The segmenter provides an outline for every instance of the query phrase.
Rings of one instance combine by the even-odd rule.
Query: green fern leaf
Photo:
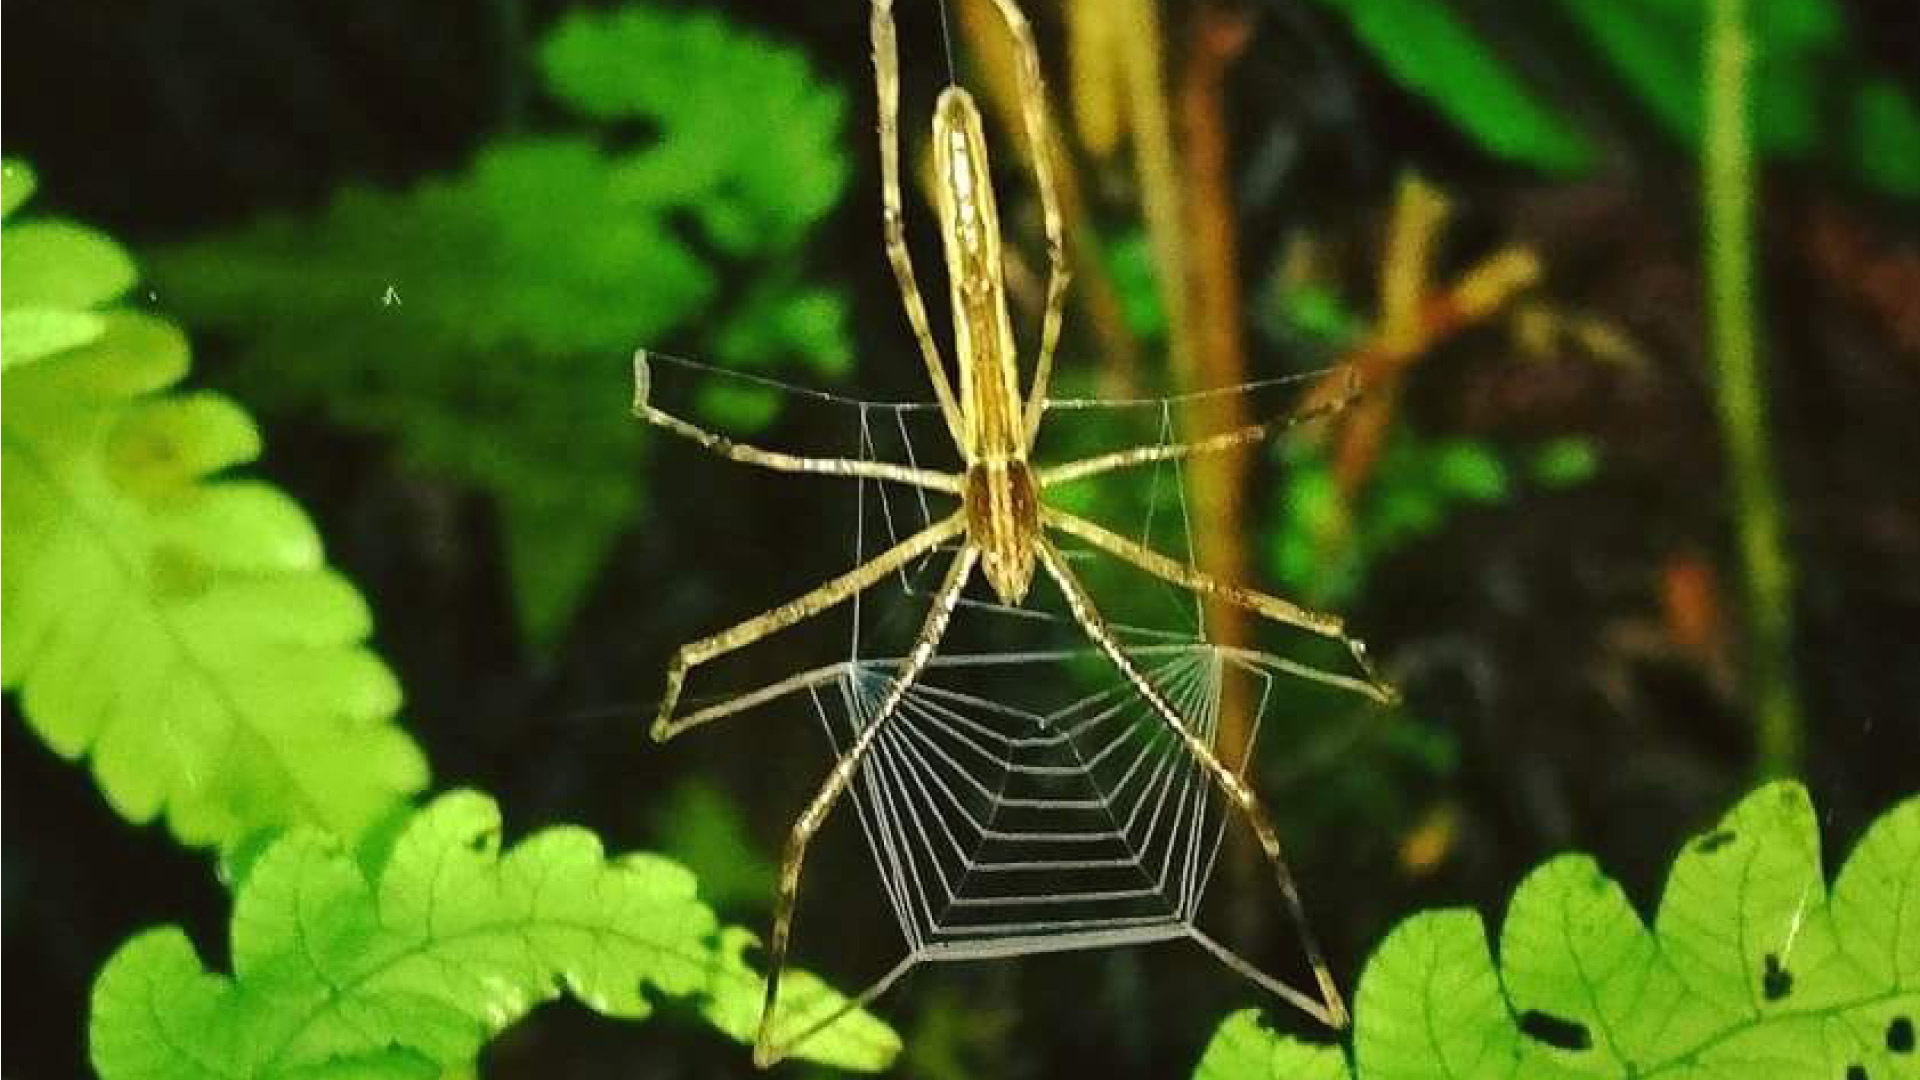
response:
[[[296,829],[265,850],[239,887],[231,928],[232,976],[208,973],[178,928],[150,930],[124,944],[95,981],[90,1032],[92,1061],[104,1080],[201,1077],[231,1080],[320,1075],[431,1075],[472,1066],[485,1041],[562,991],[607,1016],[641,1020],[652,1014],[657,996],[691,997],[716,1026],[737,1037],[750,1039],[762,982],[742,958],[751,935],[723,928],[696,895],[693,876],[666,858],[641,854],[607,858],[593,833],[574,827],[548,828],[501,852],[501,822],[493,800],[476,792],[452,792],[413,814],[378,865],[364,868],[323,832]],[[801,1046],[800,1056],[852,1069],[879,1070],[898,1054],[898,1038],[877,1020],[856,1011]],[[821,1016],[845,1000],[803,973],[791,984],[795,1024]]]
[[[1348,1080],[1350,1075],[1345,1058],[1338,1047],[1277,1036],[1262,1025],[1258,1010],[1246,1009],[1229,1016],[1215,1033],[1195,1071],[1195,1080]]]
[[[123,251],[99,233],[69,223],[53,222],[11,227],[0,255],[0,280],[7,282],[4,303],[0,305],[0,369],[40,359],[96,340],[104,330],[104,323],[93,307],[115,300],[135,279],[132,264]],[[0,220],[10,216],[36,189],[36,179],[29,165],[9,158],[0,164]]]
[[[625,178],[636,195],[694,206],[713,241],[736,255],[792,246],[838,200],[849,171],[838,148],[846,103],[838,92],[818,86],[800,55],[741,34],[713,14],[680,15],[638,7],[608,14],[578,16],[562,24],[541,49],[542,66],[555,94],[587,115],[602,121],[642,119],[660,125],[663,135],[655,147],[632,161]]]
[[[390,435],[408,464],[487,492],[500,508],[521,625],[535,645],[551,644],[585,594],[612,544],[643,509],[635,478],[644,452],[642,428],[627,412],[629,359],[635,346],[661,344],[686,328],[703,328],[690,347],[737,366],[840,372],[849,356],[844,297],[800,280],[801,246],[844,189],[841,94],[820,82],[799,53],[747,35],[711,15],[634,10],[563,17],[539,51],[553,96],[583,119],[571,132],[501,141],[481,149],[470,168],[399,193],[349,187],[317,216],[272,215],[232,234],[155,252],[160,291],[193,322],[234,333],[250,356],[237,385],[244,398],[270,408],[324,413],[337,423]],[[722,259],[730,276],[748,277],[738,298],[718,288]],[[612,124],[649,131],[639,145]]]
[[[1764,786],[1739,804],[1717,828],[1689,842],[1675,863],[1652,928],[1645,926],[1621,890],[1585,856],[1561,856],[1540,866],[1518,887],[1504,922],[1497,973],[1479,915],[1463,910],[1415,915],[1390,934],[1367,965],[1357,998],[1354,1055],[1358,1080],[1443,1080],[1684,1077],[1688,1080],[1740,1080],[1782,1077],[1906,1077],[1915,1075],[1914,1027],[1920,1018],[1920,828],[1920,796],[1901,802],[1871,827],[1829,890],[1823,876],[1815,815],[1802,786],[1784,782]],[[1200,1067],[1205,1076],[1290,1076],[1293,1069],[1344,1067],[1335,1048],[1267,1034],[1249,1012],[1228,1019]]]
[[[67,348],[40,337],[29,363],[8,359],[0,451],[6,498],[0,509],[0,631],[7,641],[0,673],[38,734],[67,758],[88,757],[105,797],[123,816],[141,823],[163,813],[182,842],[231,849],[259,831],[302,822],[355,834],[425,784],[425,766],[416,746],[391,722],[399,697],[392,675],[364,646],[370,617],[358,593],[325,565],[313,524],[286,496],[266,484],[221,474],[258,456],[259,437],[247,414],[218,394],[166,392],[188,371],[187,343],[173,325],[130,309],[90,309],[122,292],[132,279],[131,262],[102,235],[70,224],[7,225],[6,332],[11,338],[16,297],[44,313],[85,317],[94,331]]]

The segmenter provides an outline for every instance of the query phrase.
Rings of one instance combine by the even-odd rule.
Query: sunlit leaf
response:
[[[764,999],[764,980],[745,960],[746,951],[755,945],[754,934],[736,927],[720,931],[720,962],[713,971],[701,1002],[701,1013],[713,1026],[746,1044],[754,1039]],[[883,1022],[860,1010],[837,1019],[799,1045],[796,1056],[862,1071],[881,1071],[900,1053],[900,1039]],[[782,974],[781,999],[772,1037],[776,1045],[796,1037],[840,1011],[847,999],[827,986],[818,976],[803,970],[787,970]]]
[[[1258,1010],[1243,1010],[1232,1015],[1217,1029],[1194,1073],[1195,1080],[1347,1080],[1350,1076],[1346,1060],[1338,1047],[1279,1037],[1263,1025]]]
[[[84,309],[116,299],[131,286],[136,276],[132,261],[122,248],[98,231],[68,222],[49,221],[7,225],[5,248],[0,248],[0,280],[6,283],[0,294],[0,305],[9,310],[28,308],[61,308]]]
[[[103,1079],[255,1080],[316,1076],[433,1076],[471,1068],[485,1042],[538,1006],[565,993],[603,1015],[633,1020],[651,1016],[660,997],[690,997],[724,1032],[750,1039],[761,979],[744,961],[745,931],[723,930],[696,894],[694,877],[670,860],[646,854],[607,858],[593,833],[574,827],[545,828],[502,852],[500,815],[492,799],[458,790],[438,798],[407,821],[378,865],[364,869],[327,834],[300,828],[277,841],[254,862],[237,892],[230,932],[231,976],[208,971],[183,932],[171,927],[144,932],[121,946],[95,982],[90,1027],[91,1060]],[[857,1011],[797,1048],[799,1057],[869,1071],[885,1068],[899,1052],[898,1038],[878,1020]],[[833,1010],[846,1000],[803,972],[790,974],[789,995],[796,1011]]]
[[[1920,1017],[1920,923],[1907,916],[1920,904],[1920,796],[1897,804],[1867,831],[1829,891],[1822,871],[1816,818],[1802,786],[1783,782],[1764,786],[1739,803],[1717,827],[1689,841],[1676,861],[1651,930],[1620,889],[1585,856],[1561,856],[1537,868],[1518,888],[1507,912],[1496,971],[1480,916],[1470,911],[1417,914],[1391,933],[1368,963],[1357,995],[1354,1046],[1357,1080],[1474,1080],[1683,1076],[1700,1080],[1757,1080],[1764,1077],[1900,1077],[1913,1069],[1913,1026]],[[1322,1046],[1263,1032],[1242,1014],[1229,1019],[1215,1043],[1231,1045],[1233,1061],[1302,1060]]]
[[[186,341],[173,326],[149,315],[111,308],[95,315],[99,332],[90,341],[6,369],[0,558],[5,684],[18,694],[25,720],[57,753],[88,760],[108,802],[139,823],[163,814],[183,842],[231,849],[263,830],[310,822],[352,836],[425,784],[425,767],[417,748],[392,722],[399,694],[391,673],[365,647],[371,620],[360,596],[326,566],[318,536],[304,512],[275,487],[221,472],[259,454],[259,436],[245,412],[218,395],[167,392],[188,368]],[[7,269],[7,290],[89,304],[117,292],[132,263],[97,232],[8,225],[3,242],[11,253],[19,230],[36,230],[41,244],[80,235],[81,264],[52,270],[28,257]],[[32,275],[44,272],[59,278],[52,287]]]
[[[13,308],[0,313],[0,367],[8,367],[58,353],[97,339],[105,328],[100,315],[90,311],[52,307],[48,308]]]
[[[0,218],[8,217],[33,194],[36,187],[36,178],[30,166],[18,159],[8,158],[0,161]]]

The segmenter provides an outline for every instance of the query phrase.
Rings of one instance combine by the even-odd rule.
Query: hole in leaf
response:
[[[1537,1010],[1528,1010],[1519,1017],[1519,1026],[1522,1032],[1530,1037],[1560,1049],[1574,1051],[1583,1051],[1591,1048],[1592,1043],[1589,1031],[1583,1024]]]
[[[1763,994],[1768,1001],[1779,1001],[1792,993],[1793,975],[1782,966],[1777,954],[1770,953],[1765,956],[1762,983]]]
[[[1870,1080],[1870,1076],[1868,1070],[1861,1064],[1856,1063],[1849,1065],[1845,1074],[1845,1080]]]
[[[1731,830],[1722,829],[1709,834],[1699,839],[1695,845],[1695,850],[1703,854],[1711,854],[1720,850],[1733,843],[1737,835]]]
[[[1913,1021],[1910,1017],[1902,1016],[1894,1019],[1889,1023],[1886,1034],[1886,1044],[1889,1051],[1900,1054],[1911,1054],[1915,1048],[1915,1029]]]

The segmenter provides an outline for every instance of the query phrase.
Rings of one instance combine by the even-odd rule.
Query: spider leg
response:
[[[634,359],[635,392],[632,410],[636,417],[673,434],[692,441],[717,454],[735,461],[779,471],[889,481],[956,495],[961,493],[961,478],[937,471],[888,463],[849,458],[798,456],[742,443],[703,428],[654,406],[650,399],[650,369],[644,349],[637,352]]]
[[[1361,397],[1358,384],[1352,384],[1343,394],[1276,420],[1247,425],[1183,443],[1143,445],[1036,470],[1037,481],[1041,489],[1117,470],[1223,451],[1271,439],[1299,425],[1344,411]]]
[[[883,197],[883,228],[886,250],[899,286],[905,310],[951,434],[964,457],[969,451],[964,420],[931,329],[925,302],[919,289],[905,235],[899,159],[899,74],[896,26],[891,12],[893,0],[872,0],[871,33],[876,82]]]
[[[1224,765],[1209,745],[1194,734],[1191,726],[1125,653],[1085,589],[1050,542],[1038,539],[1038,558],[1064,593],[1070,611],[1092,640],[1130,682],[1202,766],[1227,799],[1247,821],[1274,872],[1276,880],[1314,972],[1320,1000],[1271,979],[1259,979],[1260,984],[1333,1029],[1345,1028],[1350,1017],[1310,926],[1292,874],[1281,851],[1277,831],[1258,796],[1240,775]],[[1218,946],[1208,947],[1219,956]]]
[[[769,951],[769,973],[760,1024],[753,1053],[756,1065],[765,1068],[781,1059],[792,1042],[774,1043],[773,1023],[776,1013],[779,983],[788,950],[800,876],[808,844],[856,773],[868,750],[936,651],[980,553],[970,543],[962,547],[948,571],[916,641],[870,719],[849,746],[791,830],[782,859],[775,918]]]
[[[766,699],[762,696],[751,694],[675,719],[673,715],[687,675],[695,666],[754,643],[774,633],[834,607],[881,580],[924,553],[962,534],[966,528],[965,515],[957,513],[916,533],[863,564],[786,603],[773,608],[722,631],[679,647],[669,664],[663,698],[651,730],[653,740],[664,742],[691,728],[740,711]]]
[[[1050,271],[1043,320],[1042,337],[1024,418],[1025,443],[1031,450],[1043,414],[1055,353],[1064,316],[1067,285],[1070,277],[1066,259],[1063,218],[1051,163],[1055,146],[1048,121],[1044,82],[1031,25],[1013,0],[993,0],[1014,42],[1023,116],[1042,207]]]
[[[1283,624],[1299,628],[1345,644],[1366,682],[1357,684],[1365,694],[1384,706],[1398,702],[1398,692],[1375,673],[1363,642],[1347,634],[1339,617],[1309,609],[1260,591],[1229,583],[1070,513],[1044,506],[1041,511],[1043,523],[1151,574],[1205,596],[1221,599]]]

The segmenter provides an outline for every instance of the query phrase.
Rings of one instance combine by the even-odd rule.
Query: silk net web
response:
[[[835,815],[852,808],[906,950],[898,964],[858,999],[871,1001],[914,965],[1190,939],[1250,979],[1290,999],[1295,993],[1237,956],[1201,928],[1200,917],[1234,812],[1199,762],[1139,692],[1114,671],[1040,580],[1023,608],[998,604],[975,575],[948,637],[872,743]],[[1207,745],[1217,740],[1224,679],[1244,678],[1250,687],[1245,747],[1219,748],[1226,760],[1246,760],[1267,716],[1276,678],[1301,677],[1338,687],[1352,680],[1266,653],[1211,644],[1197,597],[1159,581],[1126,576],[1123,603],[1102,594],[1097,553],[1061,547],[1102,604],[1140,618],[1109,618],[1130,657]],[[867,609],[892,603],[915,625],[956,546],[949,544],[852,602],[841,659],[737,695],[740,705],[804,701],[837,757],[872,723],[901,664],[898,638],[883,645]],[[857,435],[846,456],[941,468],[955,465],[932,404],[861,401],[728,374],[727,385],[806,399],[839,415],[834,424]],[[870,558],[952,510],[952,499],[876,481],[848,481],[854,521],[849,567]],[[1162,462],[1129,476],[1132,537],[1182,559],[1193,550],[1180,466]],[[1179,400],[1050,402],[1048,424],[1086,423],[1096,437],[1172,443],[1179,436]],[[1049,450],[1045,425],[1038,457],[1049,463],[1126,443]],[[1286,380],[1234,392],[1285,387]]]

